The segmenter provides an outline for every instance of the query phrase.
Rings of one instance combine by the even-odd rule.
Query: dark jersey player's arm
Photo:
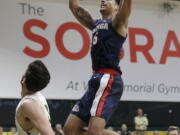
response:
[[[113,19],[113,20],[112,24],[115,30],[121,35],[125,37],[127,33],[128,23],[129,18],[131,11],[132,4],[132,0],[121,0],[121,4],[119,5],[119,9],[117,14],[116,15]]]
[[[69,0],[69,7],[71,10],[73,14],[80,23],[86,27],[91,30],[93,29],[93,23],[94,21],[90,14],[84,9],[85,8],[80,7],[79,2],[80,4],[79,0]]]

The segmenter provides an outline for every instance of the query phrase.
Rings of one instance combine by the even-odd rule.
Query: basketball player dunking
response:
[[[88,89],[84,95],[75,105],[65,124],[64,130],[66,135],[112,135],[117,133],[110,131],[104,129],[107,122],[115,110],[117,106],[123,91],[123,82],[121,78],[121,71],[119,66],[120,56],[121,49],[127,37],[128,19],[130,15],[131,9],[131,0],[101,0],[100,11],[102,18],[98,20],[94,20],[88,12],[79,5],[79,0],[69,0],[69,6],[73,14],[80,23],[92,31],[92,44],[91,48],[92,68],[94,72],[91,78],[88,83]],[[88,126],[88,130],[84,132],[83,128],[87,122]]]
[[[17,130],[17,135],[54,135],[54,133],[51,127],[50,121],[49,108],[45,98],[40,92],[42,89],[46,87],[49,82],[50,78],[50,75],[46,67],[41,61],[37,60],[29,64],[28,68],[22,78],[21,83],[22,88],[21,93],[21,100],[18,105],[16,109],[16,114],[15,119]]]

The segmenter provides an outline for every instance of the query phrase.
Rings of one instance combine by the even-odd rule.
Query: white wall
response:
[[[50,83],[47,88],[43,92],[47,98],[56,99],[77,99],[81,97],[84,92],[84,88],[91,75],[91,66],[90,55],[89,53],[80,60],[71,60],[63,56],[58,50],[56,46],[55,35],[60,26],[68,22],[77,22],[69,11],[67,1],[54,2],[33,1],[29,4],[37,9],[38,7],[43,8],[44,12],[42,16],[30,14],[28,12],[28,5],[25,9],[24,15],[22,12],[22,6],[18,3],[27,2],[22,0],[0,0],[0,15],[1,19],[0,24],[0,60],[1,64],[0,73],[0,79],[1,83],[0,88],[0,98],[20,98],[20,88],[19,81],[29,62],[30,62],[36,59],[29,56],[23,52],[24,48],[27,46],[34,50],[41,50],[42,45],[27,39],[23,33],[23,27],[26,22],[32,19],[36,19],[47,24],[46,28],[44,29],[37,27],[32,28],[33,32],[45,38],[50,43],[50,50],[47,56],[39,59],[44,61],[51,73],[52,78]],[[169,14],[164,14],[160,8],[159,3],[142,3],[139,1],[134,2],[132,14],[130,20],[130,31],[134,28],[145,29],[153,36],[154,43],[152,48],[149,52],[155,61],[155,64],[150,64],[140,52],[137,53],[137,63],[132,62],[130,58],[130,41],[133,41],[128,37],[124,45],[125,51],[125,55],[120,64],[123,71],[123,77],[125,85],[125,89],[122,100],[139,101],[179,101],[180,97],[180,87],[179,72],[178,72],[180,64],[180,46],[180,10],[177,8]],[[74,52],[80,51],[83,42],[80,34],[74,30],[68,30],[65,34],[63,39],[65,46],[69,51]],[[160,60],[162,55],[169,30],[176,34],[175,35],[178,42],[174,43],[170,38],[167,39],[171,42],[169,50],[173,50],[178,53],[175,57],[167,57],[166,64],[160,64]],[[83,5],[95,18],[99,18],[101,14],[97,14],[98,10],[98,5],[96,1],[86,2],[88,1],[83,1]],[[147,38],[141,35],[136,35],[136,42],[139,44],[146,44]],[[89,33],[90,38],[91,33],[87,30]]]

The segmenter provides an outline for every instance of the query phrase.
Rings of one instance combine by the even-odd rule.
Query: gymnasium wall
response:
[[[0,15],[1,20],[0,25],[0,59],[1,63],[0,78],[1,83],[0,90],[0,98],[20,98],[20,87],[19,82],[29,62],[30,62],[36,59],[40,59],[45,62],[50,71],[52,78],[50,84],[43,92],[48,99],[71,99],[75,100],[81,97],[86,89],[88,80],[90,77],[92,72],[91,68],[90,51],[91,36],[90,31],[81,26],[72,15],[68,7],[68,1],[52,2],[35,1],[15,0],[0,0],[0,7],[1,10]],[[127,101],[162,101],[179,102],[180,94],[180,85],[178,69],[180,65],[179,61],[180,55],[180,31],[179,27],[180,21],[180,11],[178,7],[168,14],[162,10],[159,4],[148,4],[134,2],[132,13],[129,22],[128,37],[124,45],[124,50],[122,54],[120,65],[123,72],[122,78],[123,77],[125,85],[122,100]],[[100,17],[98,3],[94,1],[89,3],[86,0],[83,5],[92,15],[95,19]]]
[[[86,89],[88,80],[92,73],[91,66],[90,53],[91,32],[80,25],[74,18],[69,10],[67,0],[52,1],[46,2],[42,0],[0,0],[0,60],[1,64],[0,73],[0,125],[6,126],[10,126],[14,125],[14,117],[15,109],[20,97],[20,79],[28,64],[32,61],[38,59],[42,60],[47,66],[50,71],[52,79],[50,83],[43,93],[49,100],[48,102],[50,106],[53,125],[58,122],[64,123],[75,101],[82,96]],[[122,98],[123,102],[120,102],[117,110],[110,121],[109,125],[118,126],[123,123],[127,123],[128,125],[133,127],[133,118],[135,114],[135,110],[139,107],[143,108],[147,114],[150,121],[150,126],[162,127],[166,127],[171,124],[176,124],[180,123],[178,117],[179,113],[180,85],[179,75],[180,59],[180,8],[178,7],[168,13],[162,9],[162,0],[153,1],[133,0],[133,8],[129,23],[128,36],[124,46],[124,50],[122,54],[120,66],[123,72],[122,76],[125,84],[123,97]],[[94,18],[99,18],[100,16],[98,9],[98,2],[94,0],[90,1],[84,0],[81,4],[91,13]]]

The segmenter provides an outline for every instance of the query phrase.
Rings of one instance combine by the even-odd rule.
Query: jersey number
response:
[[[92,44],[95,45],[97,44],[98,38],[98,32],[96,32],[93,37]]]

